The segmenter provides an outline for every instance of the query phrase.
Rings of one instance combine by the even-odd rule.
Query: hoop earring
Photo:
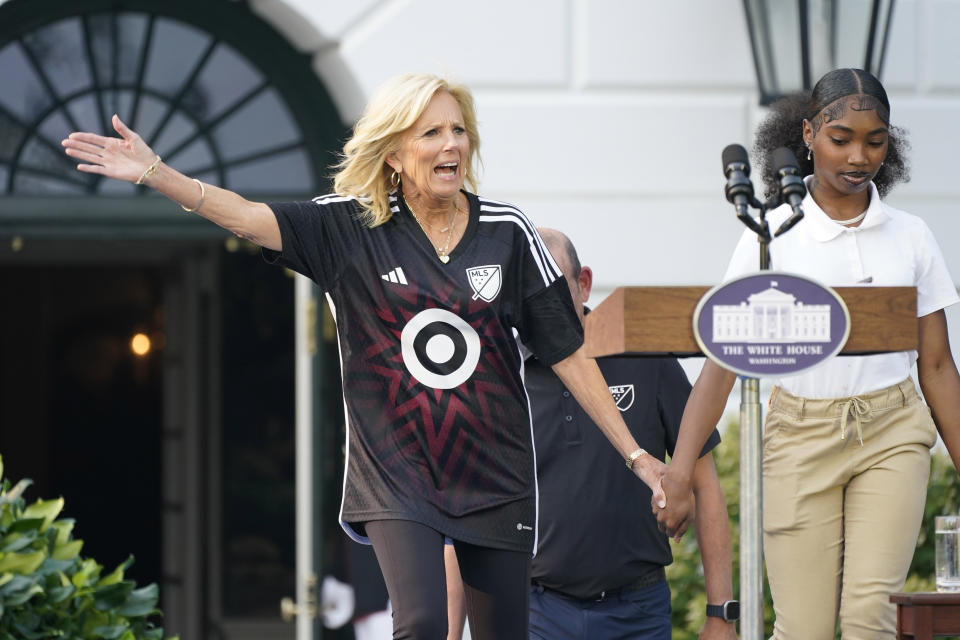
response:
[[[395,188],[399,186],[400,182],[400,175],[397,171],[393,171],[390,178],[391,187]]]

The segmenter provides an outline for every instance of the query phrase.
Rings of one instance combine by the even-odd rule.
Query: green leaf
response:
[[[33,532],[41,530],[45,521],[43,518],[21,518],[11,523],[9,530],[11,532]]]
[[[6,596],[6,605],[16,607],[22,605],[35,595],[44,593],[42,587],[36,584],[33,584],[28,587],[19,591],[13,591]]]
[[[49,632],[38,631],[34,628],[14,622],[13,627],[17,631],[19,636],[25,640],[39,640],[50,636]]]
[[[111,623],[110,615],[94,609],[87,609],[85,612],[81,637],[86,638],[90,637],[93,629],[101,626],[105,626]]]
[[[62,631],[55,629],[43,628],[39,619],[30,620],[30,624],[26,624],[14,623],[13,627],[18,631],[19,636],[25,640],[39,640],[47,638],[60,637],[64,635]]]
[[[27,554],[15,553],[8,553],[0,556],[0,572],[4,572],[8,571],[20,574],[30,574],[36,571],[43,562],[46,557],[46,550],[42,550]]]
[[[13,577],[4,584],[0,589],[0,596],[4,596],[28,587],[36,582],[36,578],[19,575],[13,575]]]
[[[105,640],[116,640],[128,630],[129,625],[125,624],[115,624],[111,625],[106,625],[97,627],[91,630],[91,636],[94,638],[101,638]]]
[[[73,573],[75,567],[78,566],[78,560],[75,558],[67,560],[58,560],[48,556],[38,571],[39,574],[46,575],[66,572]]]
[[[53,522],[52,526],[57,530],[56,544],[64,544],[69,541],[75,523],[75,519],[61,519]]]
[[[155,611],[156,606],[159,596],[158,588],[156,584],[152,584],[140,589],[134,590],[126,601],[117,611],[118,614],[130,617],[137,617],[149,615]]]
[[[47,595],[47,600],[50,604],[54,605],[62,602],[75,593],[76,589],[67,577],[63,572],[56,572],[48,575],[45,583],[45,587]]]
[[[84,544],[82,540],[76,540],[60,545],[55,548],[51,556],[54,560],[67,560],[75,558],[80,552]]]
[[[15,578],[14,574],[9,572],[4,572],[6,573],[0,574],[0,589],[9,582]]]
[[[27,535],[20,533],[13,533],[5,538],[3,542],[4,547],[0,548],[0,553],[3,553],[19,551],[24,548],[31,545],[36,540],[36,536]]]
[[[73,583],[78,589],[86,586],[95,580],[97,575],[101,569],[101,565],[91,559],[86,559],[81,561],[80,566],[71,579]]]
[[[55,587],[47,589],[47,596],[49,604],[59,604],[71,596],[76,592],[76,588],[72,584],[65,586]]]
[[[123,578],[125,570],[131,566],[134,562],[134,558],[131,554],[127,559],[115,568],[111,573],[104,577],[99,581],[98,586],[105,586],[119,582],[124,579]]]
[[[97,588],[93,594],[94,600],[94,607],[102,612],[122,606],[130,596],[133,590],[134,582],[130,581],[123,581],[121,582]]]
[[[33,481],[29,479],[21,479],[11,490],[4,493],[0,498],[0,504],[16,502],[22,495],[26,488],[33,484]]]
[[[53,500],[39,500],[25,509],[23,514],[25,518],[41,518],[45,521],[40,531],[45,531],[53,522],[62,510],[64,505],[64,499],[61,497]]]

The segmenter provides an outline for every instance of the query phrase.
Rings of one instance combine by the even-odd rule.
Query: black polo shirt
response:
[[[672,556],[667,537],[659,531],[650,507],[651,491],[625,467],[622,458],[549,367],[532,357],[526,359],[526,386],[530,399],[533,419],[540,502],[538,550],[532,565],[532,579],[543,586],[581,599],[629,584],[655,567],[671,564]],[[680,421],[691,386],[677,360],[618,357],[599,359],[598,363],[629,429],[641,447],[661,460],[675,448]],[[720,442],[719,434],[714,430],[702,452],[707,453]]]

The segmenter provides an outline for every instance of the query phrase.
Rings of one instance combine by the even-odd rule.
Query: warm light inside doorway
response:
[[[134,354],[141,356],[148,354],[151,349],[151,342],[149,337],[142,333],[137,333],[132,338],[130,342],[130,347]]]

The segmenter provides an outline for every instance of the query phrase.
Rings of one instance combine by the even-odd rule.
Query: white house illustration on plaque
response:
[[[777,289],[777,281],[771,281],[769,288],[750,295],[738,305],[713,305],[713,339],[715,343],[746,342],[753,343],[776,342],[780,343],[801,342],[830,342],[830,304],[807,305],[797,300],[795,296]]]

